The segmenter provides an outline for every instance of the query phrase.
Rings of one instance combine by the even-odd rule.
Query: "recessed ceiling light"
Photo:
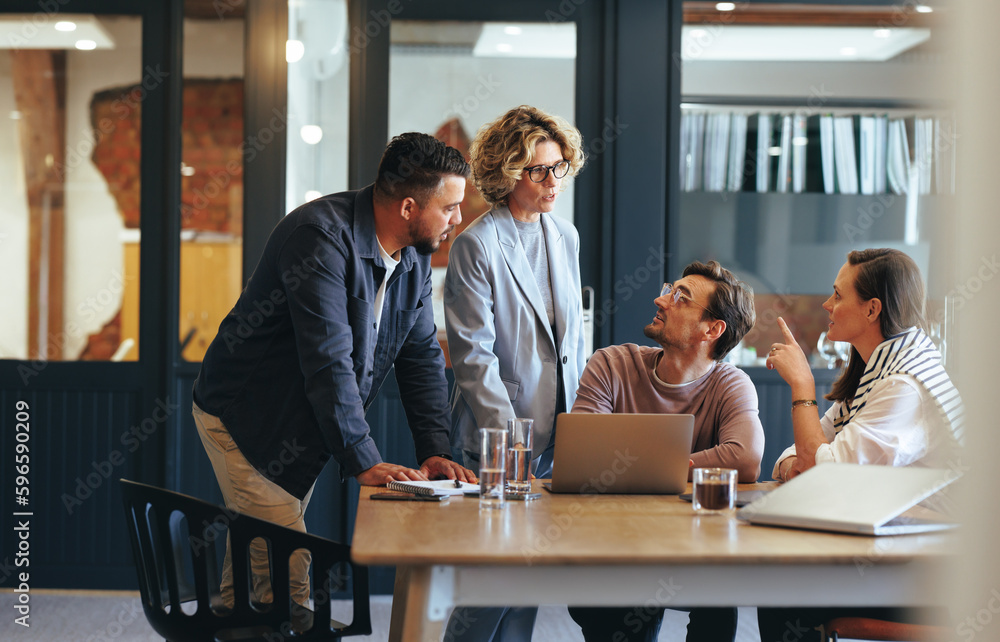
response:
[[[504,33],[508,35],[521,35],[523,31],[521,27],[517,26],[506,26],[504,29]]]
[[[97,43],[92,40],[78,40],[75,44],[76,49],[81,50],[91,50],[96,49]]]
[[[64,32],[70,32],[75,31],[77,27],[76,23],[69,21],[59,21],[53,26],[57,31]]]
[[[319,126],[313,125],[305,125],[300,129],[300,134],[304,142],[311,145],[315,145],[321,141],[323,136],[323,131]]]
[[[731,11],[735,10],[735,3],[729,2],[718,2],[715,7],[718,11]]]
[[[889,38],[892,34],[892,30],[885,28],[877,29],[873,32],[874,36],[878,38]]]
[[[772,156],[778,156],[781,154],[781,150],[780,146],[773,146],[768,149],[768,154]]]
[[[499,52],[512,52],[512,46],[507,43],[498,43],[496,46],[496,50]]]
[[[286,62],[291,63],[299,62],[304,55],[304,44],[298,40],[288,40],[286,43]]]
[[[844,56],[855,56],[859,53],[856,47],[844,47],[840,49],[840,54]]]
[[[694,38],[699,38],[703,37],[707,35],[707,31],[703,29],[692,29],[689,33],[690,36]]]
[[[932,13],[934,9],[929,6],[925,5],[915,5],[915,11],[919,13]]]

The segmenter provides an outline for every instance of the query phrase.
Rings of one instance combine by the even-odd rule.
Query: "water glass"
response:
[[[481,428],[480,473],[480,504],[482,508],[498,509],[503,507],[504,503],[506,462],[507,456],[507,430],[500,428]]]
[[[507,471],[507,487],[510,492],[516,494],[527,494],[531,488],[530,474],[532,457],[533,431],[533,420],[524,418],[513,418],[508,420],[508,448]]]

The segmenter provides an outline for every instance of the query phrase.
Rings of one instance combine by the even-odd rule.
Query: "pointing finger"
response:
[[[797,342],[794,336],[789,329],[782,317],[778,317],[778,323],[784,337],[787,343],[791,345],[797,345]]]

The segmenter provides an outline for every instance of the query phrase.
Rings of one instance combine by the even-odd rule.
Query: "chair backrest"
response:
[[[295,550],[306,549],[312,554],[314,623],[309,631],[295,634],[296,641],[337,640],[345,636],[371,634],[369,589],[367,568],[350,562],[350,547],[318,536],[298,532],[176,492],[122,479],[121,487],[144,612],[153,629],[169,641],[210,642],[219,639],[276,641],[292,637],[288,559]],[[268,544],[273,601],[272,605],[252,605],[249,546],[258,537]],[[218,577],[217,543],[229,533],[235,602],[231,609],[223,607]],[[349,567],[353,601],[353,620],[348,626],[331,620],[331,595],[347,586]],[[194,592],[192,596],[189,578],[193,575]]]
[[[849,616],[832,619],[825,624],[825,630],[829,641],[836,642],[841,639],[904,642],[908,641],[939,640],[947,639],[949,632],[946,627],[928,624],[905,623],[861,617],[853,617]]]

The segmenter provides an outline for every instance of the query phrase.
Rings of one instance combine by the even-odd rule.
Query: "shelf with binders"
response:
[[[820,307],[830,294],[832,282],[850,250],[889,246],[906,252],[920,265],[934,308],[948,293],[950,230],[944,223],[954,205],[954,124],[949,113],[919,110],[912,106],[844,104],[808,112],[795,104],[762,106],[693,104],[689,100],[682,113],[681,173],[679,207],[672,224],[670,274],[679,274],[690,261],[716,259],[754,287],[758,322],[743,344],[763,355],[774,341],[782,340],[776,317],[784,317],[807,352],[815,351],[821,333],[826,329],[827,313]],[[826,116],[843,124],[834,127],[834,141],[840,131],[843,146],[849,145],[856,164],[854,180],[834,173],[831,187],[828,163],[850,157],[846,150],[824,152],[821,130]],[[695,164],[698,136],[692,132],[692,116],[702,113],[700,176],[685,175]],[[890,128],[898,128],[891,140],[898,148],[896,169],[889,170]],[[886,135],[872,138],[872,122],[880,118]],[[873,148],[885,147],[876,172]],[[724,148],[727,152],[724,173],[718,156]],[[729,127],[720,126],[722,115],[730,116]],[[732,139],[743,135],[742,120],[746,121],[744,141]],[[947,150],[947,162],[934,157]],[[905,149],[907,164],[898,169]],[[729,140],[723,146],[721,129]],[[935,118],[940,135],[935,139]],[[926,128],[918,138],[917,127]]]
[[[784,193],[869,194],[952,194],[955,188],[956,121],[950,112],[900,107],[826,107],[819,109],[801,107],[708,105],[688,102],[681,114],[679,181],[681,191]]]

